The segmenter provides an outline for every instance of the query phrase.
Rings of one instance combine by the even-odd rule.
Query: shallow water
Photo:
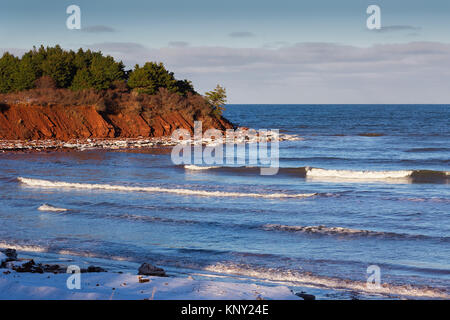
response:
[[[293,288],[309,286],[328,290],[328,298],[347,298],[349,292],[367,297],[365,284],[368,265],[379,265],[384,286],[376,292],[384,297],[407,296],[448,297],[450,293],[450,191],[448,181],[450,150],[450,106],[438,106],[276,105],[228,106],[225,116],[235,123],[252,128],[277,129],[284,133],[301,136],[304,140],[280,142],[280,173],[275,176],[261,176],[255,168],[218,167],[202,170],[172,164],[169,149],[121,151],[86,151],[19,154],[0,154],[0,247],[15,247],[49,260],[75,256],[87,260],[99,259],[113,270],[135,271],[137,263],[148,261],[164,266],[174,273],[190,273],[235,276],[230,281],[268,281],[286,284]]]

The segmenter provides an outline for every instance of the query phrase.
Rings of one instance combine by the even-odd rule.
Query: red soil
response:
[[[166,115],[147,119],[137,113],[101,114],[92,106],[80,106],[68,107],[60,106],[0,105],[0,139],[11,140],[39,140],[52,139],[66,141],[72,139],[95,138],[113,138],[117,137],[124,138],[153,137],[170,136],[175,129],[183,128],[193,132],[194,119],[181,111],[170,112]],[[207,117],[199,120],[203,120],[203,130],[214,128],[221,130],[233,128],[232,124],[223,118]]]

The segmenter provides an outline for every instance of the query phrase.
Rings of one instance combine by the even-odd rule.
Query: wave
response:
[[[201,270],[224,275],[236,275],[255,279],[261,281],[276,283],[281,283],[285,285],[335,289],[340,290],[349,290],[361,292],[391,296],[423,297],[449,299],[450,297],[448,290],[429,286],[423,286],[403,285],[383,283],[379,288],[368,288],[365,282],[339,278],[316,275],[309,272],[302,272],[295,270],[287,270],[283,268],[274,268],[243,264],[239,264],[231,262],[210,264],[206,266],[197,259],[194,263],[176,258],[167,260],[167,255],[162,260],[158,260],[158,265],[171,265],[177,268],[190,268],[193,270]],[[142,255],[129,255],[124,252],[120,255],[111,255],[105,251],[104,253],[81,250],[76,250],[60,247],[54,244],[25,244],[14,241],[8,242],[4,241],[0,241],[0,249],[12,248],[20,251],[38,253],[49,253],[58,254],[70,257],[76,257],[102,259],[115,261],[138,262],[142,260]],[[210,250],[206,250],[203,252],[207,254],[216,253]],[[153,255],[152,258],[157,259],[158,257]]]
[[[108,254],[94,253],[94,252],[79,250],[73,250],[64,248],[60,248],[54,244],[44,244],[38,243],[30,245],[21,243],[11,240],[10,242],[0,241],[0,249],[14,249],[20,252],[37,253],[49,253],[70,256],[86,258],[95,258],[112,260],[119,261],[129,261],[134,259],[129,257],[117,256],[112,256]]]
[[[393,171],[365,171],[343,170],[338,170],[315,168],[307,168],[306,173],[306,177],[323,177],[332,178],[355,179],[393,179],[406,178],[412,175],[412,171],[407,170]]]
[[[443,289],[425,286],[400,285],[384,283],[377,287],[368,287],[366,282],[315,275],[308,272],[301,272],[290,270],[285,270],[274,268],[257,267],[248,265],[231,263],[219,263],[204,268],[204,270],[211,272],[244,276],[275,282],[293,285],[306,286],[344,290],[350,290],[374,294],[378,294],[392,296],[421,297],[449,299],[450,295]]]
[[[400,179],[407,180],[411,182],[434,183],[447,183],[450,177],[450,172],[446,171],[422,170],[408,170],[386,171],[367,171],[345,170],[339,170],[315,168],[310,168],[306,167],[306,177],[313,178],[320,178],[352,180],[396,180]]]
[[[215,168],[219,168],[217,167],[209,166],[205,166],[189,165],[185,165],[184,168],[188,170],[198,171],[199,170],[206,170]]]
[[[374,231],[368,230],[347,228],[343,227],[328,227],[323,225],[313,226],[295,226],[275,224],[267,224],[262,227],[265,231],[278,231],[295,232],[313,234],[322,235],[345,236],[368,237],[396,238],[411,239],[436,239],[440,241],[446,240],[444,241],[450,240],[450,237],[435,237],[423,235],[414,234],[410,234],[390,232]]]
[[[47,252],[48,248],[44,246],[38,245],[28,245],[12,243],[13,242],[9,243],[3,241],[1,242],[0,243],[0,248],[3,249],[14,249],[18,251],[33,252],[40,253]]]
[[[283,167],[279,168],[278,174],[295,176],[304,178],[321,179],[363,180],[402,180],[412,182],[424,182],[447,183],[450,178],[450,172],[446,171],[426,170],[393,170],[381,171],[328,169],[309,167]],[[242,166],[238,167],[226,166],[213,166],[213,167],[189,165],[185,165],[184,168],[190,170],[221,171],[226,172],[244,174],[242,173],[257,174],[260,172],[260,167],[254,167]]]
[[[60,208],[52,206],[47,204],[43,204],[36,210],[42,211],[59,212],[65,212],[69,210],[65,208]]]
[[[232,192],[216,191],[196,190],[176,188],[146,187],[138,187],[103,184],[72,183],[66,182],[37,179],[18,177],[18,181],[26,185],[34,187],[53,188],[68,188],[75,189],[98,190],[120,191],[129,192],[139,192],[162,193],[168,193],[184,195],[204,196],[211,197],[243,197],[266,198],[305,198],[314,196],[318,193],[304,193],[298,194],[276,193],[270,193],[266,194],[258,193],[252,193]]]
[[[432,147],[428,148],[413,148],[405,150],[404,152],[417,153],[434,152],[446,151],[450,151],[450,148],[447,148]]]

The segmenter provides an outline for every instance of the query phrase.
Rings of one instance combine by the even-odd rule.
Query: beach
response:
[[[44,264],[79,265],[82,269],[92,265],[109,271],[104,273],[82,273],[84,289],[80,292],[65,289],[66,274],[27,274],[3,268],[0,274],[1,290],[11,298],[54,299],[89,298],[110,299],[113,290],[117,299],[148,299],[156,289],[153,299],[185,298],[190,299],[258,299],[257,291],[266,299],[295,299],[297,292],[312,295],[317,299],[449,299],[449,234],[448,143],[448,106],[344,105],[309,106],[305,105],[230,105],[225,114],[228,119],[256,129],[279,129],[284,136],[279,142],[279,169],[276,175],[260,175],[261,164],[240,163],[224,154],[224,163],[173,164],[171,157],[171,143],[163,138],[97,139],[59,142],[53,141],[2,141],[4,152],[0,154],[0,249],[15,248],[20,257]],[[139,283],[137,269],[144,262],[163,268],[170,277],[152,279],[149,283]],[[380,286],[375,289],[368,287],[367,280],[376,266],[380,271]]]

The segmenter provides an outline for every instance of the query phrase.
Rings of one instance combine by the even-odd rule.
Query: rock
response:
[[[8,259],[7,256],[0,252],[0,268],[3,268],[5,263],[6,263],[7,259]]]
[[[150,279],[146,278],[142,278],[140,275],[138,279],[139,281],[139,283],[145,283],[150,282]]]
[[[140,267],[138,271],[138,274],[141,275],[156,276],[161,277],[165,277],[167,276],[164,270],[160,268],[154,266],[147,263],[143,263]]]
[[[89,266],[87,270],[87,272],[106,272],[108,271],[100,267],[93,266]]]
[[[8,249],[4,249],[0,250],[0,252],[4,254],[9,260],[7,261],[13,261],[17,260],[17,253],[15,249],[14,249],[6,248]]]
[[[43,265],[39,263],[37,263],[32,259],[18,259],[20,260],[9,261],[3,264],[3,267],[22,273],[42,273],[46,272],[57,273],[66,273],[66,268],[59,265],[51,265],[47,264]]]
[[[300,297],[304,300],[315,300],[315,296],[310,294],[306,294],[305,292],[300,292],[295,294]]]
[[[57,265],[52,265],[46,264],[42,267],[45,273],[46,272],[51,272],[56,274],[59,273],[66,273],[67,268],[61,266],[56,264]]]
[[[79,271],[81,271],[81,273],[95,273],[102,272],[106,272],[108,271],[100,267],[94,266],[90,266],[86,269],[87,268],[83,268]]]
[[[6,263],[6,266],[17,272],[22,273],[27,273],[25,272],[32,273],[44,273],[44,271],[41,264],[36,264],[32,258],[31,260],[19,261],[14,261]]]

